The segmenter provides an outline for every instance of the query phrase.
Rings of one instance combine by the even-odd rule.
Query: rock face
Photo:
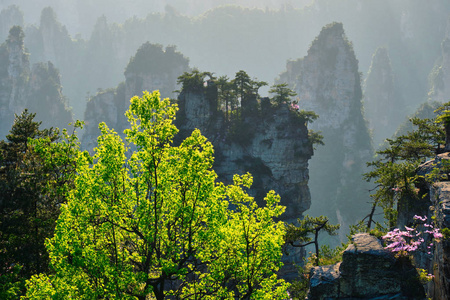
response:
[[[67,127],[68,123],[72,122],[72,116],[65,104],[60,82],[59,72],[49,61],[46,65],[42,63],[33,65],[31,72],[27,52],[26,54],[23,42],[24,34],[20,26],[15,26],[11,28],[8,39],[0,47],[0,129],[0,136],[4,137],[11,127],[15,114],[21,113],[25,108],[29,108],[30,112],[36,113],[36,119],[42,121],[42,126],[47,128],[52,126],[63,127]]]
[[[85,42],[81,40],[72,39],[69,34],[65,26],[58,21],[56,14],[51,7],[47,7],[42,10],[40,20],[38,26],[30,25],[25,28],[25,45],[30,52],[30,59],[31,63],[51,61],[54,66],[63,74],[63,78],[61,78],[62,84],[65,88],[65,94],[67,95],[74,112],[78,115],[79,120],[81,115],[79,107],[82,106],[84,112],[85,104],[85,96],[87,91],[79,84],[88,78],[90,72],[95,72],[96,67],[101,70],[103,68],[91,65],[83,69],[82,63],[83,50],[85,50]],[[105,71],[105,77],[109,74]]]
[[[372,151],[370,138],[365,120],[362,113],[362,95],[357,61],[351,45],[345,36],[342,24],[334,23],[324,27],[319,35],[313,42],[305,57],[296,61],[288,62],[286,72],[280,75],[280,82],[288,82],[298,95],[300,108],[307,110],[312,110],[320,116],[310,127],[314,130],[320,130],[324,137],[325,146],[317,149],[315,157],[310,163],[310,185],[312,197],[312,214],[328,215],[332,221],[341,223],[343,228],[367,214],[366,202],[368,202],[369,196],[361,176],[365,169],[365,163],[370,160]]]
[[[435,245],[433,256],[431,260],[425,253],[418,253],[414,258],[417,266],[426,270],[435,276],[432,282],[427,285],[427,294],[433,299],[450,299],[450,241],[448,235],[448,231],[450,227],[450,182],[446,181],[431,183],[423,180],[419,186],[421,194],[425,195],[422,200],[423,204],[418,206],[414,203],[408,203],[411,208],[410,214],[424,215],[431,219],[434,215],[435,219],[435,226],[440,228],[441,232],[447,232],[441,240],[434,243]],[[425,178],[436,168],[440,169],[439,175],[449,175],[448,165],[450,162],[450,153],[443,153],[438,155],[435,159],[422,164],[418,169],[417,174]]]
[[[379,240],[375,237],[368,234],[355,234],[352,239],[353,243],[349,245],[343,254],[343,261],[335,265],[329,266],[321,266],[311,269],[310,278],[310,287],[308,296],[308,300],[325,299],[425,299],[424,291],[420,282],[417,278],[417,272],[408,259],[397,259],[389,252],[383,248]]]
[[[437,242],[432,262],[430,267],[433,271],[434,278],[433,283],[429,285],[429,294],[435,299],[450,299],[450,242],[448,236],[438,243]],[[430,198],[433,199],[433,206],[436,213],[436,226],[442,230],[450,228],[450,182],[441,182],[435,184],[430,194]]]
[[[367,78],[364,85],[364,109],[365,115],[368,119],[373,136],[374,145],[376,146],[383,142],[385,138],[391,137],[395,132],[400,123],[405,116],[401,115],[405,104],[401,96],[396,83],[389,56],[386,48],[378,48],[373,56],[372,61]]]
[[[233,174],[243,174],[249,171],[254,177],[254,182],[250,193],[262,204],[262,199],[269,190],[274,190],[281,195],[281,204],[287,206],[282,218],[287,221],[296,221],[310,205],[310,195],[308,185],[308,161],[313,153],[305,122],[300,122],[295,113],[289,109],[287,104],[279,106],[263,105],[269,99],[262,99],[261,109],[243,111],[242,121],[234,128],[228,129],[222,112],[217,110],[216,97],[209,98],[208,95],[214,95],[214,86],[209,86],[204,91],[192,92],[182,92],[179,97],[180,112],[177,124],[180,129],[180,139],[184,138],[197,127],[214,145],[216,161],[214,169],[219,176],[219,180],[226,183],[231,183]]]

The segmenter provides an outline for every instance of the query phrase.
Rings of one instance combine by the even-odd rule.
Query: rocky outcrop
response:
[[[450,235],[450,181],[438,181],[444,178],[449,178],[450,172],[449,166],[450,162],[450,153],[441,153],[434,159],[423,164],[418,169],[417,174],[423,178],[419,186],[420,192],[424,196],[422,200],[423,204],[419,207],[413,203],[408,203],[411,208],[411,214],[424,215],[430,219],[434,218],[434,225],[439,228],[444,234],[443,238],[434,242],[434,252],[431,259],[424,253],[419,253],[414,257],[417,266],[426,270],[434,276],[434,280],[427,285],[427,295],[433,299],[450,299]]]
[[[30,112],[36,113],[36,120],[42,121],[42,127],[67,127],[68,123],[72,122],[72,117],[71,113],[67,107],[62,94],[59,72],[50,61],[46,64],[41,63],[33,65],[31,72],[27,52],[26,54],[23,42],[24,34],[20,26],[14,26],[10,31],[8,39],[0,47],[0,86],[0,136],[4,137],[11,127],[15,114],[21,113],[25,108],[29,108]]]
[[[378,48],[373,56],[371,65],[366,79],[364,85],[364,109],[365,115],[368,120],[372,134],[374,145],[377,146],[384,141],[384,139],[392,136],[405,116],[402,116],[405,104],[399,91],[392,68],[389,56],[386,48]]]
[[[73,121],[71,109],[69,109],[67,100],[62,92],[62,87],[59,72],[50,61],[46,63],[37,63],[33,65],[29,81],[28,82],[28,89],[27,106],[29,110],[36,113],[36,118],[42,121],[42,127],[47,128],[52,127],[67,128],[69,123]]]
[[[28,54],[25,51],[23,43],[23,32],[20,26],[15,26],[11,28],[9,36],[5,43],[2,44],[0,48],[1,58],[0,69],[0,82],[1,86],[0,93],[0,103],[1,115],[0,122],[2,122],[2,136],[7,132],[6,128],[11,128],[7,125],[12,125],[12,121],[14,118],[14,113],[22,111],[25,107],[26,102],[27,82],[30,75],[30,70],[28,58]]]
[[[85,96],[87,91],[79,82],[83,82],[90,72],[94,71],[95,66],[91,64],[87,67],[81,66],[81,58],[86,49],[84,41],[71,38],[65,26],[60,23],[54,10],[50,7],[46,7],[41,11],[40,21],[38,26],[30,25],[25,28],[25,43],[26,47],[30,52],[30,61],[34,63],[51,61],[54,66],[64,75],[60,80],[65,89],[65,93],[70,104],[70,105],[81,120],[80,106],[85,108]]]
[[[27,37],[25,41],[27,48],[32,52],[32,61],[36,62],[39,61],[51,61],[59,68],[64,69],[69,62],[67,60],[73,59],[70,61],[72,69],[74,66],[74,61],[72,60],[76,57],[71,57],[73,50],[72,40],[71,39],[66,28],[58,20],[56,14],[51,7],[47,7],[42,10],[40,20],[39,27],[35,27],[33,26],[27,27],[26,32]]]
[[[286,104],[278,107],[270,104],[269,99],[262,99],[261,109],[249,110],[247,114],[242,114],[240,122],[232,123],[226,121],[222,111],[218,110],[217,87],[210,81],[208,85],[196,91],[182,91],[178,98],[179,110],[176,123],[180,131],[177,140],[181,141],[197,127],[214,145],[216,162],[214,168],[219,176],[219,180],[230,183],[234,174],[242,174],[249,172],[255,176],[253,188],[249,192],[261,202],[267,192],[272,189],[278,192],[282,198],[282,204],[288,206],[284,215],[285,220],[295,221],[310,205],[310,195],[308,185],[308,161],[313,153],[305,121],[300,118],[298,113],[290,110]],[[82,141],[82,148],[92,150],[99,134],[98,123],[103,122],[120,133],[126,128],[127,123],[123,115],[128,106],[130,97],[129,92],[134,86],[136,75],[130,84],[128,80],[116,89],[108,90],[100,93],[88,102],[85,117],[86,124]],[[144,91],[148,88],[144,85],[139,85]],[[153,84],[149,87],[158,87]]]
[[[325,299],[418,299],[425,299],[425,294],[422,285],[418,279],[416,270],[412,265],[408,258],[401,258],[397,259],[389,252],[383,248],[379,240],[375,237],[365,233],[363,234],[357,234],[352,237],[352,242],[343,253],[343,259],[340,263],[330,266],[320,266],[311,269],[308,300]]]
[[[30,72],[29,67],[28,55],[25,53],[23,45],[23,32],[21,28],[17,26],[12,28],[9,36],[5,43],[0,46],[0,138],[4,138],[10,129],[14,119],[14,113],[18,113],[25,108],[26,82]]]
[[[222,182],[231,183],[234,174],[243,174],[249,171],[254,177],[254,183],[249,192],[262,204],[262,199],[269,190],[274,190],[281,195],[281,203],[286,206],[286,211],[283,215],[283,221],[294,221],[302,216],[303,212],[310,207],[310,194],[308,186],[308,161],[313,154],[312,146],[308,138],[308,132],[305,121],[294,112],[289,109],[287,104],[278,106],[269,104],[269,99],[262,99],[261,108],[241,114],[242,120],[232,124],[227,123],[222,112],[217,110],[216,98],[209,99],[208,95],[214,95],[214,86],[207,86],[204,91],[190,92],[181,92],[178,103],[180,107],[179,118],[177,124],[180,129],[180,140],[187,136],[197,127],[214,144],[216,161],[214,167]]]
[[[302,109],[315,111],[320,117],[311,125],[311,129],[321,131],[324,137],[325,146],[317,149],[314,158],[310,163],[310,186],[312,197],[312,213],[319,215],[328,215],[332,221],[341,223],[343,228],[366,215],[368,211],[367,204],[369,196],[361,175],[365,170],[365,163],[371,159],[371,142],[366,122],[362,112],[362,95],[357,61],[351,44],[346,38],[342,24],[334,23],[324,27],[318,37],[314,40],[305,57],[296,61],[288,62],[286,72],[280,75],[280,82],[288,82],[298,95],[299,105]],[[341,239],[346,239],[344,234]]]

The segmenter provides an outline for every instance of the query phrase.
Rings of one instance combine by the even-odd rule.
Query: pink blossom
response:
[[[424,222],[428,219],[427,218],[426,216],[420,217],[422,216],[415,215],[413,218],[416,220],[420,220],[420,221]]]

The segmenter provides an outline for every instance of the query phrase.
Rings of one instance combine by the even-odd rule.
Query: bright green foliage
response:
[[[273,222],[284,211],[284,207],[278,205],[279,197],[273,191],[267,194],[265,208],[258,207],[253,199],[245,191],[252,183],[251,175],[235,176],[233,185],[226,186],[216,182],[217,175],[211,169],[213,162],[213,147],[197,129],[178,146],[172,146],[172,140],[178,129],[172,124],[177,108],[166,99],[160,100],[159,92],[145,93],[142,98],[134,97],[126,114],[132,127],[125,131],[127,141],[135,151],[131,152],[118,135],[104,124],[100,124],[101,134],[93,158],[86,153],[78,153],[75,188],[69,192],[67,204],[62,206],[54,236],[47,245],[55,275],[36,275],[27,284],[27,299],[97,299],[101,298],[120,299],[162,299],[169,297],[176,299],[284,299],[288,285],[274,275],[280,266],[281,250],[285,228],[283,222]]]

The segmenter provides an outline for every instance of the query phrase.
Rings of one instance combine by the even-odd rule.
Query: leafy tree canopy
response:
[[[285,299],[287,284],[275,275],[280,266],[281,250],[285,228],[283,223],[274,221],[285,209],[279,205],[279,197],[272,191],[267,194],[265,208],[259,207],[245,191],[253,183],[250,175],[234,176],[234,184],[229,186],[216,182],[217,175],[211,169],[213,162],[213,147],[197,129],[176,148],[171,142],[178,129],[172,123],[178,108],[167,99],[160,100],[159,92],[144,93],[142,98],[134,97],[126,114],[132,128],[125,131],[126,139],[132,146],[126,146],[117,133],[100,123],[101,134],[93,157],[86,153],[78,153],[75,186],[68,194],[68,202],[62,206],[54,237],[47,243],[54,275],[36,275],[27,284],[27,299],[53,298],[58,299],[96,299],[101,298],[124,299],[172,298],[177,299]]]
[[[45,250],[44,241],[52,236],[56,220],[59,214],[59,205],[65,201],[64,193],[73,181],[74,169],[73,153],[77,146],[75,135],[69,136],[65,130],[61,136],[58,130],[39,129],[41,123],[33,121],[35,116],[26,110],[20,115],[16,115],[14,123],[6,141],[0,141],[0,250],[0,299],[17,299],[24,290],[24,282],[33,274],[47,271],[49,259]]]

